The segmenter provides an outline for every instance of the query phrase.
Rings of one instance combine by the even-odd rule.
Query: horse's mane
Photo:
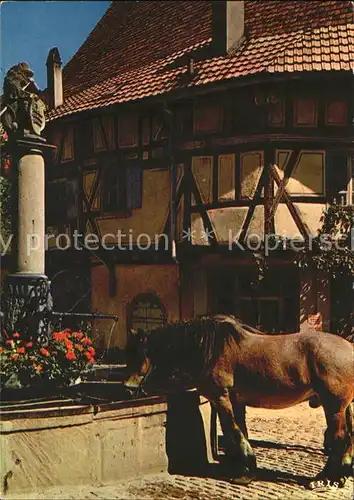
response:
[[[182,358],[190,358],[191,361],[196,363],[195,368],[198,369],[207,370],[211,367],[221,354],[226,345],[233,339],[239,341],[249,334],[263,334],[258,330],[245,324],[232,315],[215,315],[213,316],[203,316],[190,320],[171,323],[161,327],[145,332],[149,347],[149,352],[152,358],[159,362],[163,362],[168,364]]]

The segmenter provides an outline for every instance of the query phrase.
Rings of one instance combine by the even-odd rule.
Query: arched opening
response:
[[[164,307],[159,298],[154,293],[149,293],[147,294],[140,294],[131,302],[129,319],[130,327],[134,329],[143,329],[144,331],[149,330],[163,326],[166,322],[166,312]]]

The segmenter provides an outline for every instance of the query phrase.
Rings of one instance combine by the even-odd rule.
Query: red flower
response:
[[[84,337],[82,340],[82,344],[87,345],[93,344],[92,343],[92,342],[88,337]]]
[[[91,364],[94,363],[94,359],[92,354],[90,352],[86,351],[84,354],[88,360]]]
[[[63,341],[65,340],[67,336],[66,337],[65,333],[61,332],[54,332],[52,335],[53,339],[56,341]]]
[[[73,344],[70,340],[66,339],[64,340],[65,346],[66,346],[68,350],[72,350],[73,348]]]
[[[44,348],[42,348],[41,347],[40,352],[42,355],[47,357],[51,355],[50,354],[48,350]]]
[[[9,345],[13,345],[14,343],[15,342],[11,339],[10,339],[5,342],[5,343]]]
[[[40,364],[36,365],[35,363],[34,367],[37,372],[39,372],[43,370],[43,369],[42,365],[38,365]]]
[[[84,335],[82,332],[76,332],[74,333],[73,334],[74,338],[79,340],[83,339]]]
[[[19,355],[17,354],[14,355],[10,358],[15,361],[19,358]]]
[[[15,334],[14,332],[13,336],[12,334],[13,338],[19,338],[20,336],[20,334],[16,332]]]
[[[96,353],[95,349],[91,346],[89,346],[87,350],[93,357]]]
[[[74,344],[74,347],[81,352],[82,351],[84,350],[84,347],[80,344]]]
[[[69,360],[75,360],[77,359],[75,354],[74,351],[70,350],[66,353],[66,358]]]
[[[26,349],[27,348],[29,348],[33,347],[33,342],[29,342],[25,344]]]
[[[19,354],[25,354],[25,348],[23,347],[19,348],[17,350],[18,355]]]

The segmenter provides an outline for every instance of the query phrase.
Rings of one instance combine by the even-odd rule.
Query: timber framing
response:
[[[103,170],[108,163],[120,167],[139,166],[147,174],[151,171],[171,171],[169,208],[162,232],[177,243],[178,252],[182,257],[188,247],[204,252],[210,247],[217,250],[222,248],[210,211],[221,209],[245,209],[245,216],[242,222],[239,241],[244,243],[258,207],[262,206],[264,210],[263,235],[276,234],[275,216],[282,206],[287,208],[301,236],[306,240],[311,234],[310,227],[296,204],[324,206],[327,201],[327,192],[310,193],[306,191],[295,194],[288,189],[303,151],[340,151],[346,154],[354,154],[351,122],[354,115],[353,106],[354,99],[349,90],[353,88],[353,79],[345,75],[334,75],[332,80],[327,76],[295,74],[288,78],[245,79],[242,83],[238,82],[196,90],[189,89],[164,99],[152,98],[99,110],[95,109],[48,123],[49,132],[59,126],[72,125],[74,129],[74,143],[77,148],[81,123],[97,119],[104,143],[104,149],[97,151],[75,151],[73,160],[60,164],[67,132],[62,134],[56,162],[50,167],[49,179],[59,174],[80,178],[79,228],[83,233],[88,225],[100,237],[98,220],[127,218],[132,217],[132,213],[105,213],[102,202]],[[207,106],[211,103],[229,112],[220,113],[224,118],[223,130],[205,133],[195,133],[196,128],[193,119],[196,107]],[[243,198],[241,194],[244,180],[241,174],[242,154],[260,152],[264,160],[251,196]],[[121,113],[127,114],[131,112],[137,116],[137,140],[135,146],[118,147],[118,120]],[[234,155],[233,187],[234,195],[219,200],[220,175],[219,160],[220,155]],[[258,106],[253,103],[257,91],[271,92],[278,96],[282,103],[283,121],[274,127],[269,121],[269,105]],[[302,127],[294,125],[294,113],[295,103],[298,98],[315,99],[316,125]],[[210,184],[210,192],[206,200],[200,189],[200,183],[192,171],[192,159],[199,156],[212,157]],[[326,116],[327,102],[337,98],[344,99],[347,106],[348,123],[335,127],[328,126]],[[191,229],[195,214],[200,215],[208,245],[199,245],[181,238],[179,230],[187,232]],[[82,174],[92,170],[97,171],[89,196],[85,194],[82,182]],[[288,150],[290,154],[281,178],[278,170],[276,150]],[[114,149],[110,143],[104,123],[104,116],[113,116]],[[160,131],[170,129],[168,138],[152,132],[156,122],[160,119]],[[134,255],[138,262],[144,262],[143,252],[135,250],[124,255]],[[101,199],[100,209],[92,208],[99,190]],[[167,108],[171,111],[173,118],[168,124],[163,114]],[[177,179],[176,167],[183,164],[183,174]],[[156,259],[165,261],[165,254],[157,251]],[[118,261],[123,257],[117,253],[113,261]],[[247,124],[243,126],[243,116],[247,116]],[[112,269],[112,259],[105,264]],[[326,163],[323,179],[328,175]],[[337,94],[333,89],[333,81],[336,82]],[[182,123],[178,122],[180,116],[187,121]],[[80,141],[80,150],[84,147],[85,142]],[[325,85],[327,81],[332,83],[331,88]]]

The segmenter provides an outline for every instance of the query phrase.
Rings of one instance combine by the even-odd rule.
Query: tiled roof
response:
[[[189,87],[195,87],[264,72],[348,71],[354,68],[354,25],[353,2],[345,1],[290,1],[282,0],[266,1],[250,0],[245,3],[245,19],[246,39],[232,56],[215,57],[195,62],[195,76],[188,79],[186,64],[175,67],[170,64],[184,54],[211,45],[211,15],[210,2],[196,0],[129,3],[121,28],[116,26],[109,45],[105,46],[107,35],[107,20],[118,15],[116,5],[125,2],[114,2],[92,34],[64,70],[65,103],[49,113],[49,120],[77,112],[145,98]],[[141,45],[127,43],[126,58],[121,58],[123,42],[114,43],[118,34],[126,32],[133,38],[135,22],[141,18],[136,16],[138,8],[150,18],[141,17],[152,24],[138,29]],[[146,7],[151,4],[151,11]],[[106,47],[106,54],[102,53]]]

